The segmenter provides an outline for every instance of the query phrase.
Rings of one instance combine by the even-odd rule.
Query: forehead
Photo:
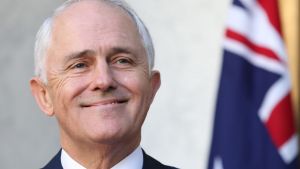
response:
[[[58,13],[55,18],[55,22],[58,22],[62,20],[79,20],[82,22],[89,19],[96,17],[99,19],[97,20],[103,22],[110,21],[114,21],[111,19],[115,19],[121,16],[124,21],[128,22],[132,22],[132,21],[128,14],[125,10],[118,6],[110,3],[108,2],[97,0],[84,0],[82,1],[76,2],[68,6],[59,12]]]
[[[96,44],[103,41],[107,42],[112,41],[116,39],[126,41],[130,44],[130,42],[137,44],[140,46],[142,42],[136,26],[131,17],[124,10],[117,6],[114,6],[105,2],[98,1],[94,0],[85,0],[73,4],[62,11],[54,18],[53,27],[52,38],[52,43],[49,48],[57,48],[64,47],[64,48],[72,46],[70,42],[74,43],[78,43],[82,42],[84,45],[88,42]]]

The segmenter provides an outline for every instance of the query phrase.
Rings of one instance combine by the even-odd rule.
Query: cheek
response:
[[[131,101],[129,107],[129,111],[132,116],[136,116],[133,118],[138,118],[143,119],[146,114],[151,103],[151,89],[149,81],[147,78],[148,76],[135,73],[131,73],[133,74],[128,74],[125,76],[120,76],[119,81],[119,83],[131,93]]]
[[[54,85],[53,86],[53,91],[55,91],[53,99],[54,99],[54,108],[61,108],[61,106],[63,106],[65,110],[67,107],[71,107],[74,103],[72,104],[78,95],[87,88],[88,84],[88,80],[87,76],[82,76],[84,77],[67,77],[60,79],[58,79],[56,80]]]
[[[120,75],[118,79],[118,82],[123,86],[129,90],[133,95],[139,96],[143,96],[147,94],[147,91],[149,87],[148,79],[144,76],[140,75],[136,73],[131,73],[124,75]]]

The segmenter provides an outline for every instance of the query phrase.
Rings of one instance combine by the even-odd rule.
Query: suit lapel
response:
[[[146,154],[144,150],[143,151],[143,169],[176,169],[172,167],[166,166],[162,164],[161,163],[150,156]],[[61,149],[52,159],[46,166],[41,169],[63,169],[61,162]]]
[[[41,169],[63,169],[61,162],[61,149],[52,159],[46,166]]]

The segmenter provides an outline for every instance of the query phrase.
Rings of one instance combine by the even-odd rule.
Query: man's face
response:
[[[160,84],[160,80],[159,73],[155,71],[149,72],[148,63],[145,50],[141,42],[137,29],[129,16],[123,11],[118,8],[94,1],[84,1],[72,5],[55,18],[51,44],[47,53],[46,66],[48,81],[46,88],[51,104],[45,112],[50,115],[55,115],[60,126],[62,138],[67,138],[76,139],[80,141],[87,141],[107,143],[139,137],[141,127],[153,98]]]

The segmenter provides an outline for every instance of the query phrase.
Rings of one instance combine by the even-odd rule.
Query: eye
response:
[[[122,58],[120,59],[119,59],[115,62],[118,64],[129,64],[132,62],[128,59]]]
[[[134,67],[136,64],[135,60],[132,56],[124,55],[117,55],[116,57],[112,58],[111,59],[110,63],[113,67],[121,69],[126,69]]]
[[[78,63],[74,65],[73,68],[77,69],[81,69],[87,67],[87,64],[85,63]]]

